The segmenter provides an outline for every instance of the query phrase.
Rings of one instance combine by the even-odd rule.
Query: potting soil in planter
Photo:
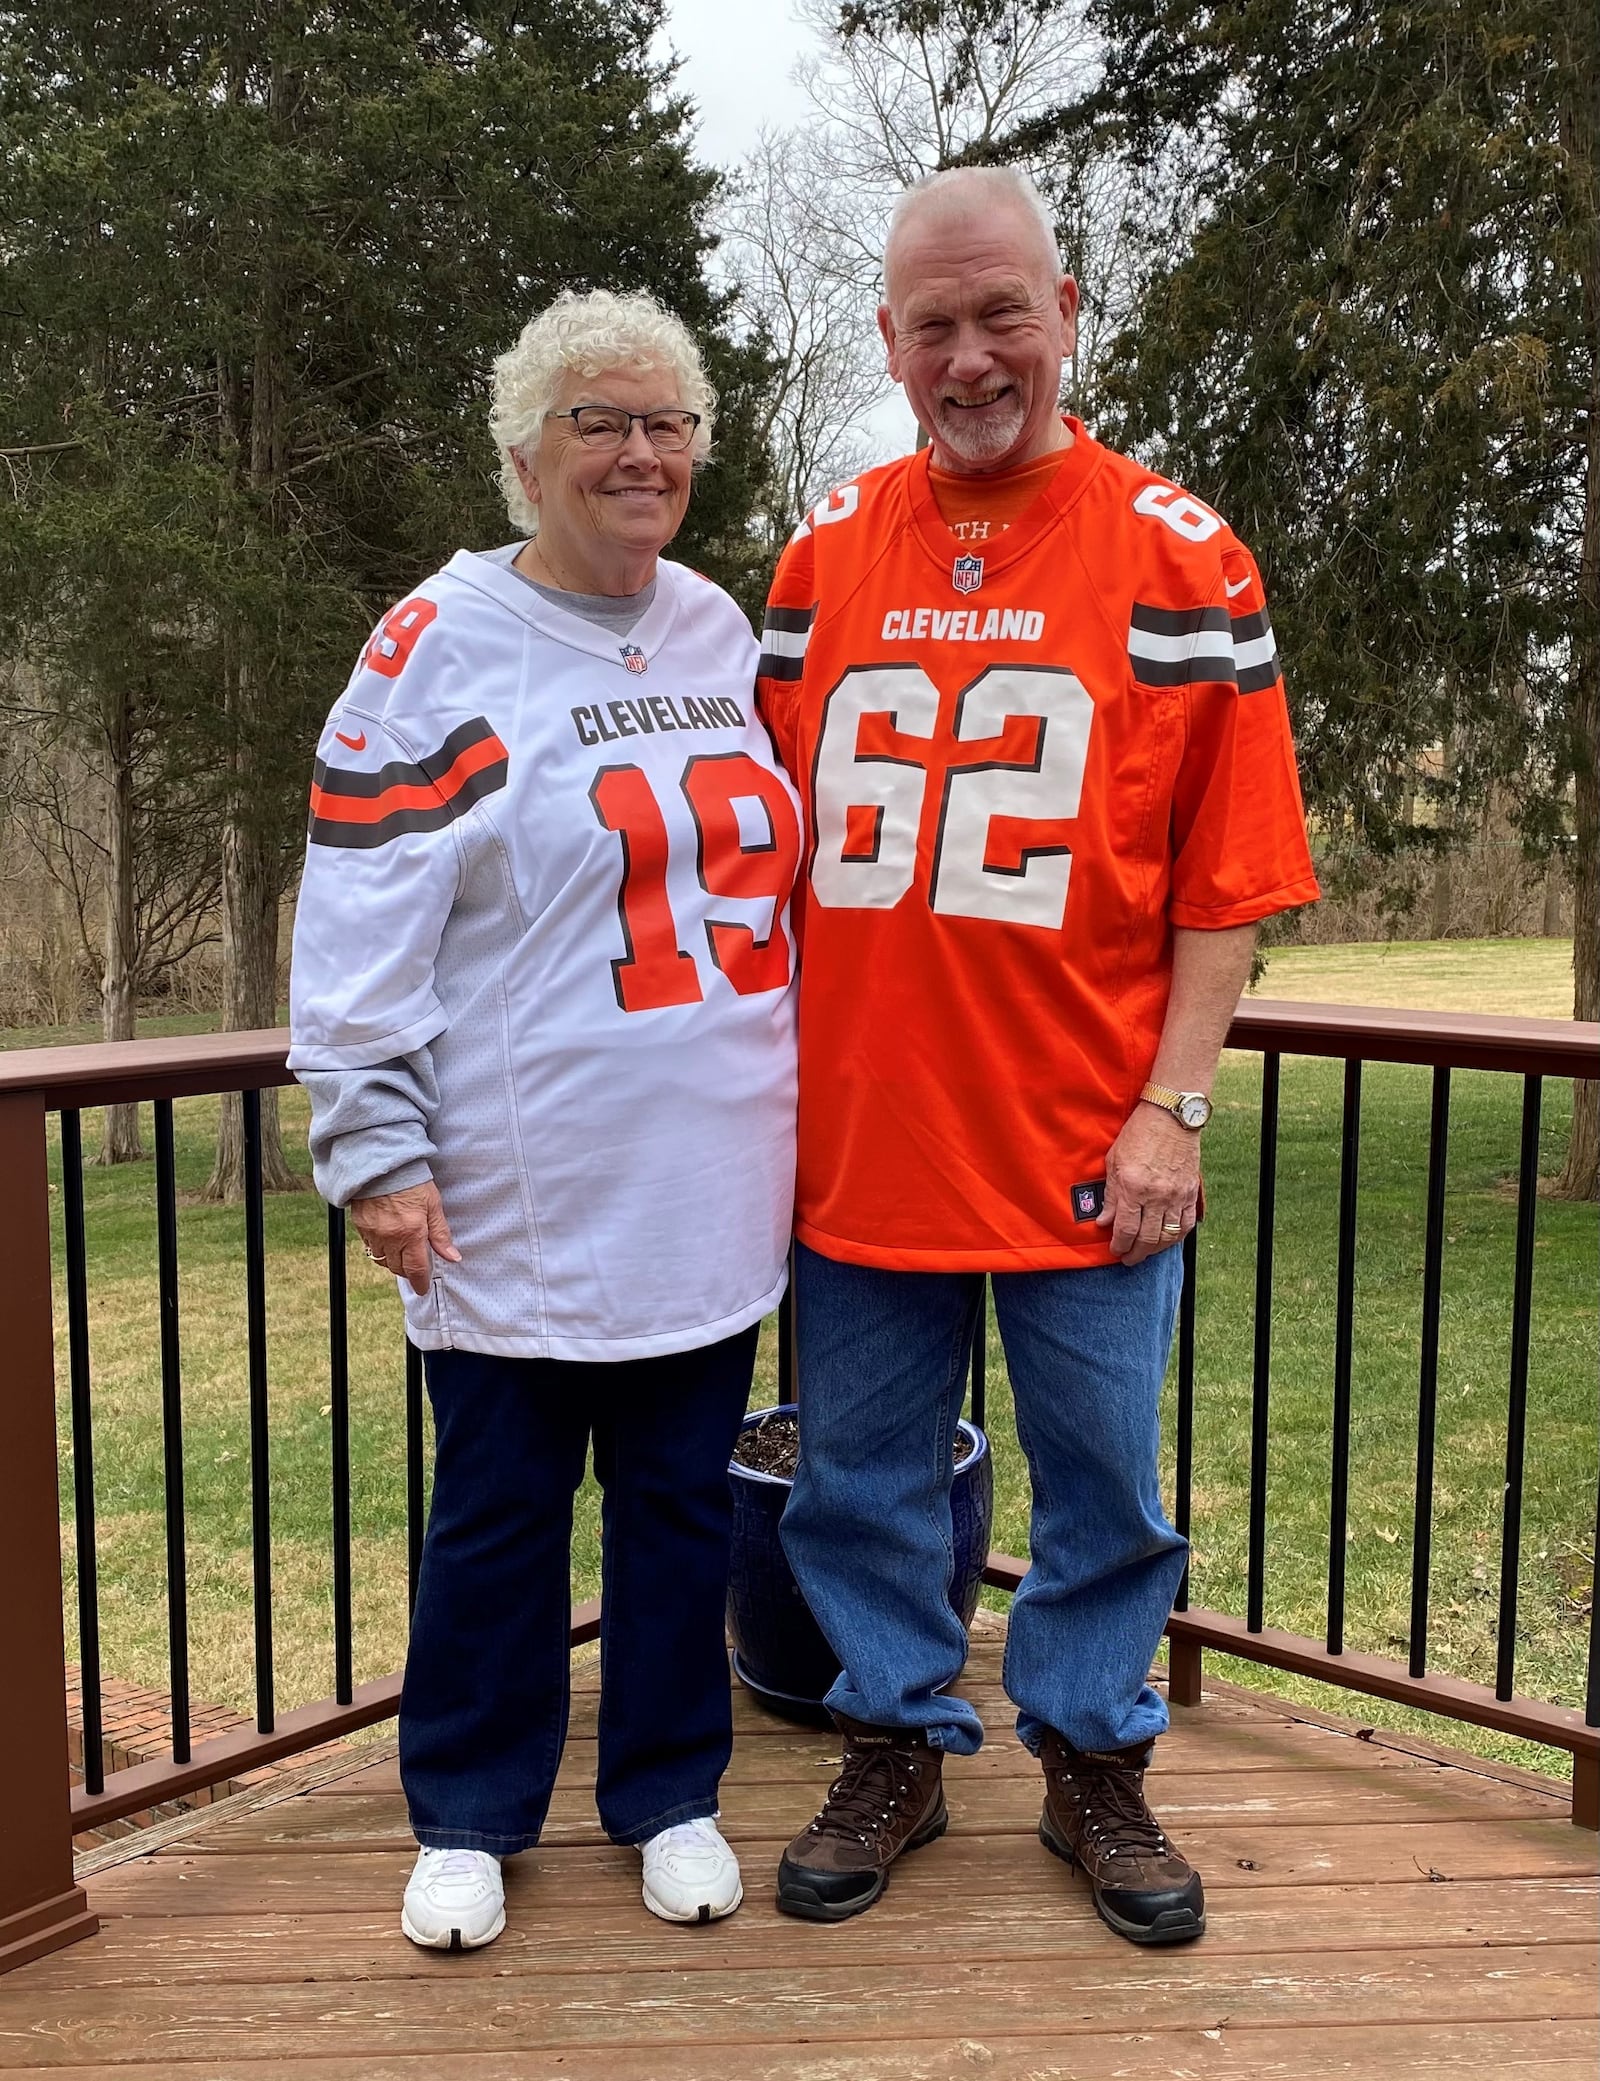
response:
[[[736,1463],[778,1478],[792,1481],[798,1469],[799,1449],[799,1427],[797,1418],[787,1414],[772,1414],[741,1432],[732,1456]],[[952,1439],[952,1455],[957,1466],[969,1455],[970,1443],[959,1430]]]
[[[733,1530],[728,1617],[736,1674],[764,1705],[786,1716],[819,1724],[831,1724],[821,1701],[839,1674],[838,1664],[805,1603],[783,1551],[779,1527],[799,1458],[798,1418],[793,1404],[748,1415],[732,1455]],[[950,1592],[952,1606],[966,1626],[977,1604],[992,1517],[994,1473],[987,1439],[969,1424],[963,1424],[953,1437],[952,1541],[956,1566]]]

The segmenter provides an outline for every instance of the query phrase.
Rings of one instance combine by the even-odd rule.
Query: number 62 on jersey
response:
[[[1031,756],[1019,759],[988,756],[946,766],[933,849],[928,901],[936,914],[1061,929],[1071,873],[1071,854],[1058,827],[1077,816],[1095,709],[1083,683],[1069,670],[1010,665],[989,668],[961,690],[952,732],[958,745],[993,742],[1012,720],[1037,720]],[[931,766],[902,756],[861,751],[862,721],[880,715],[899,736],[934,740],[941,696],[923,668],[909,663],[848,671],[826,698],[814,767],[816,845],[811,884],[817,902],[829,908],[892,909],[912,888]],[[1003,861],[990,855],[997,820],[1003,820],[1014,842]],[[1031,844],[1027,826],[1039,827]]]

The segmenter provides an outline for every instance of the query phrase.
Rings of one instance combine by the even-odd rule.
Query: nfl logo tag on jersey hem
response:
[[[620,656],[627,670],[634,675],[642,675],[648,670],[648,660],[642,649],[636,644],[629,643],[620,646]]]
[[[968,554],[963,554],[954,560],[951,577],[952,585],[957,592],[964,595],[971,594],[981,587],[983,581],[984,559]]]

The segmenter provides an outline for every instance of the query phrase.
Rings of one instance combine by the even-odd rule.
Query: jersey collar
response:
[[[626,679],[621,653],[624,644],[642,651],[649,661],[663,648],[678,618],[678,566],[658,558],[656,593],[647,611],[624,637],[548,602],[508,568],[510,558],[522,545],[518,542],[505,551],[480,553],[458,550],[445,567],[445,574],[460,580],[507,609],[543,636],[617,667]]]
[[[1075,439],[1063,456],[1060,468],[1013,524],[992,543],[978,545],[986,573],[998,573],[1025,556],[1045,533],[1075,505],[1101,467],[1105,453],[1075,415],[1063,414],[1063,420]],[[925,448],[912,458],[906,481],[908,499],[919,540],[947,578],[955,558],[970,552],[951,533],[940,512],[930,482],[931,449]]]

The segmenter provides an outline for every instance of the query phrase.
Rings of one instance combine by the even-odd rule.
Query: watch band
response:
[[[1148,1081],[1140,1093],[1140,1100],[1151,1103],[1170,1114],[1191,1132],[1199,1132],[1209,1121],[1212,1111],[1211,1101],[1202,1093],[1180,1091]]]

